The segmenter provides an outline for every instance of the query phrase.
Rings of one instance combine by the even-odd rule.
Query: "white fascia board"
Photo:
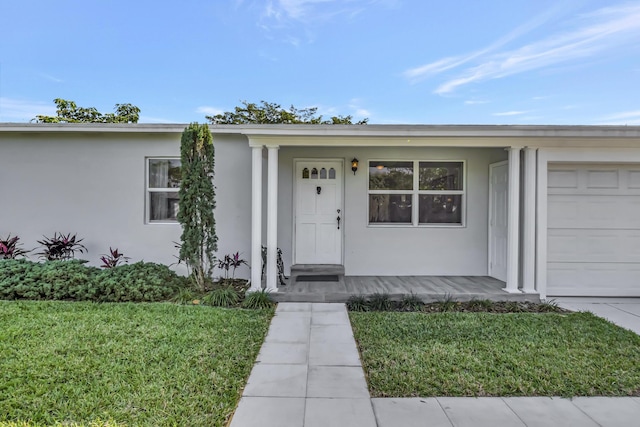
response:
[[[76,123],[72,124],[64,123],[0,123],[0,133],[164,133],[168,134],[177,133],[182,133],[188,125],[184,124],[110,124],[88,123]]]
[[[511,146],[550,147],[621,147],[640,148],[640,126],[549,126],[543,125],[531,126],[509,125],[208,125],[214,135],[233,134],[246,136],[251,145],[309,146],[435,146],[458,147],[507,147]],[[0,133],[100,133],[181,134],[188,124],[62,124],[26,123],[0,123]]]

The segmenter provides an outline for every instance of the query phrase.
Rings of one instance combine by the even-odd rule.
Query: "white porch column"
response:
[[[277,273],[277,240],[278,202],[278,152],[279,146],[267,145],[268,155],[267,210],[267,257],[266,280],[266,290],[273,292],[278,292]]]
[[[526,293],[535,293],[535,262],[536,248],[535,244],[536,236],[536,229],[535,225],[536,217],[536,158],[537,148],[526,147],[524,151],[524,173],[523,238],[523,262],[522,266],[523,272],[523,286],[522,291]]]
[[[518,289],[519,273],[519,222],[520,182],[520,147],[510,147],[508,150],[509,154],[508,163],[509,174],[508,191],[508,214],[507,273],[507,277],[506,286],[504,290],[511,293],[517,293],[521,291]]]
[[[252,189],[251,234],[251,286],[250,291],[259,291],[262,287],[262,253],[261,249],[262,245],[262,154],[263,146],[252,146]]]

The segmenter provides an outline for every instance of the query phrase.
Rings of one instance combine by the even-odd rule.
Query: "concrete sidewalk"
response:
[[[624,328],[631,330],[640,335],[640,298],[603,298],[571,297],[565,297],[563,298],[555,298],[554,300],[559,306],[574,311],[587,311],[591,312],[597,316],[604,318]]]
[[[280,303],[230,426],[235,427],[330,427],[335,426],[356,427],[479,426],[625,426],[640,425],[640,398],[633,397],[613,398],[596,397],[567,399],[542,397],[506,398],[370,398],[348,316],[344,304],[300,303]]]

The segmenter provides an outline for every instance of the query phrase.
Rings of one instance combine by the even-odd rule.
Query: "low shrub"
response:
[[[147,302],[169,300],[185,282],[165,265],[141,262],[103,270],[85,265],[86,261],[79,260],[36,262],[25,260],[4,259],[0,261],[0,299],[61,300],[85,300],[105,302]]]
[[[266,290],[261,290],[247,293],[242,303],[242,308],[255,309],[265,309],[273,307],[274,303],[270,296],[270,292]]]
[[[215,289],[207,294],[203,299],[204,304],[219,307],[232,307],[237,305],[240,299],[238,294],[233,288],[227,287]]]
[[[419,311],[424,304],[420,298],[414,293],[411,293],[403,296],[398,305],[399,311]]]
[[[365,296],[361,295],[351,295],[346,303],[348,311],[361,312],[369,311],[369,305],[367,300]]]
[[[3,260],[0,264],[0,298],[6,299],[57,300],[90,300],[92,293],[92,283],[99,269],[92,267],[85,266],[86,261],[77,260],[63,261],[51,261],[40,263],[21,259],[19,260]]]
[[[163,301],[172,297],[185,282],[165,265],[153,263],[138,262],[130,265],[121,265],[117,267],[101,270],[95,277],[93,289],[94,294],[92,299],[103,302],[140,302]]]
[[[389,311],[393,308],[393,304],[388,294],[384,293],[373,293],[369,298],[368,302],[369,306],[372,311]]]

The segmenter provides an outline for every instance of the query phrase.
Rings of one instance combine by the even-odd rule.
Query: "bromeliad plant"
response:
[[[67,260],[75,258],[76,252],[85,253],[87,252],[86,247],[80,243],[84,239],[77,239],[76,235],[58,233],[54,233],[53,237],[50,238],[45,236],[43,240],[37,242],[45,248],[38,254],[42,258],[48,261],[63,260]]]
[[[248,265],[247,261],[239,257],[239,251],[234,254],[230,255],[225,255],[224,258],[218,260],[218,267],[224,271],[225,275],[224,279],[226,280],[230,279],[235,280],[235,275],[236,269],[242,265]],[[231,269],[231,279],[229,276],[229,272]]]
[[[114,268],[123,263],[127,263],[130,258],[123,255],[123,253],[119,252],[117,248],[113,250],[110,246],[110,254],[101,256],[100,259],[102,262],[101,268]]]
[[[20,245],[18,236],[11,237],[10,233],[6,238],[0,238],[0,259],[15,259],[19,257],[23,257],[29,252],[19,247]]]

